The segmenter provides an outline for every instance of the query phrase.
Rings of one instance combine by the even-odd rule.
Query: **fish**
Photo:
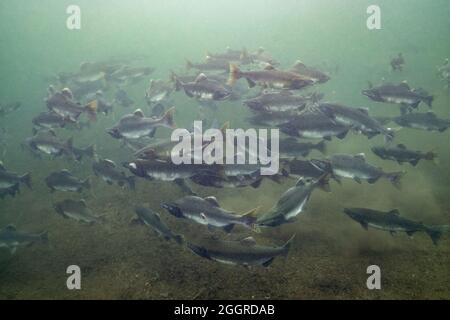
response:
[[[187,247],[194,253],[201,257],[221,263],[235,265],[242,265],[247,267],[254,266],[262,266],[267,267],[271,265],[271,264],[277,256],[287,256],[294,239],[295,235],[294,235],[283,245],[279,247],[260,245],[257,244],[254,238],[250,237],[240,240],[233,240],[205,239],[197,244],[189,242],[187,243]]]
[[[425,232],[432,240],[435,246],[436,245],[444,233],[448,231],[448,225],[433,226],[410,220],[401,216],[399,210],[396,209],[386,212],[365,208],[345,208],[344,211],[349,217],[359,223],[366,231],[369,226],[378,229],[390,232],[392,235],[396,232],[404,232],[410,236],[417,232]]]
[[[403,65],[405,64],[405,60],[402,54],[403,53],[399,53],[397,57],[392,58],[390,64],[393,72],[394,71],[402,71],[403,69]]]
[[[260,171],[261,167],[259,165],[245,164],[224,164],[219,167],[220,174],[214,174],[208,173],[205,169],[205,172],[200,172],[191,178],[192,181],[203,186],[219,188],[238,188],[250,186],[254,188],[258,188],[265,177],[279,183],[282,177],[287,175],[284,171],[279,174],[268,176],[262,176]]]
[[[171,161],[171,153],[173,149],[180,141],[173,141],[169,138],[155,138],[149,143],[145,144],[140,147],[135,143],[134,145],[135,149],[134,156],[140,159],[155,160]],[[189,155],[192,160],[195,160],[197,153],[203,154],[203,149],[212,142],[205,141],[201,146],[195,146],[188,151],[182,150],[187,153],[186,156]],[[211,128],[218,129],[222,132],[222,135],[225,136],[226,130],[229,126],[229,122],[225,122],[220,128],[214,126],[214,120],[211,127]],[[189,131],[189,135],[191,139],[193,138],[195,126]],[[201,120],[202,126],[197,128],[198,130],[202,131],[203,126],[206,122],[205,120]]]
[[[247,64],[252,62],[252,60],[249,55],[249,54],[245,48],[241,50],[234,50],[229,47],[227,47],[225,52],[221,53],[215,53],[207,52],[206,57],[207,60],[224,60],[229,62],[232,61],[238,62],[243,64]]]
[[[423,102],[431,109],[434,97],[428,94],[425,90],[421,89],[411,89],[409,85],[405,82],[398,84],[391,84],[389,83],[374,87],[369,83],[369,89],[363,90],[362,94],[366,96],[372,100],[378,102],[384,102],[389,103],[398,104],[402,106],[402,113],[406,113],[406,111],[413,109],[417,109],[420,103]]]
[[[350,155],[346,154],[334,154],[330,159],[332,170],[335,177],[339,177],[350,178],[360,184],[363,179],[372,184],[379,180],[382,176],[383,177],[389,180],[396,188],[400,188],[400,180],[405,173],[404,171],[387,173],[380,168],[376,167],[366,162],[365,154]]]
[[[59,171],[50,173],[45,179],[46,184],[50,188],[51,192],[57,191],[70,192],[81,192],[85,189],[90,189],[91,187],[89,179],[81,180],[77,178],[67,169],[64,169]]]
[[[340,139],[344,139],[349,131],[351,127],[338,122],[331,119],[327,116],[321,113],[305,112],[289,121],[278,126],[283,133],[295,137],[318,139],[324,139],[330,141],[333,136],[335,136]]]
[[[52,111],[47,111],[49,112],[42,112],[36,116],[32,119],[32,123],[37,127],[46,129],[63,128],[65,127],[68,121],[68,119],[64,118],[64,117],[57,113]]]
[[[4,105],[0,105],[0,117],[4,117],[16,111],[17,110],[21,107],[21,103],[19,102],[13,102],[15,103],[11,103]]]
[[[450,120],[437,117],[435,113],[429,111],[425,113],[411,113],[402,115],[393,119],[395,123],[403,127],[422,130],[443,132],[447,130],[450,126]]]
[[[77,122],[77,121],[81,114],[86,113],[89,117],[89,119],[93,121],[96,119],[97,107],[97,101],[95,100],[83,106],[73,100],[73,95],[71,90],[65,87],[62,91],[56,92],[50,85],[49,90],[49,95],[45,101],[49,110],[54,112],[67,119],[72,122]]]
[[[172,129],[176,127],[173,117],[175,111],[175,107],[171,107],[161,118],[150,118],[146,117],[141,109],[135,110],[132,114],[128,114],[122,117],[117,124],[113,127],[106,131],[113,137],[117,139],[123,138],[132,139],[136,139],[147,136],[151,136],[154,134],[154,130],[159,127],[164,127]]]
[[[207,71],[228,71],[229,67],[229,62],[228,60],[220,59],[207,59],[206,62],[200,63],[192,63],[191,61],[187,60],[186,61],[186,68],[187,70],[196,69],[202,72]]]
[[[289,71],[281,71],[270,65],[263,70],[257,71],[242,71],[234,64],[230,64],[230,74],[228,84],[233,85],[238,79],[242,78],[246,79],[250,88],[254,87],[257,84],[265,88],[284,89],[296,90],[301,89],[314,83],[311,79]]]
[[[299,155],[303,157],[307,157],[312,150],[316,150],[324,154],[326,151],[326,145],[324,140],[317,143],[307,142],[299,142],[296,138],[290,137],[279,141],[279,150],[280,156],[284,157],[287,156],[291,156],[295,157]]]
[[[7,195],[15,196],[20,190],[19,189],[20,184],[24,184],[30,189],[32,189],[31,178],[31,173],[26,173],[22,175],[7,170],[0,160],[0,197],[2,198]]]
[[[407,149],[407,147],[403,144],[399,144],[395,146],[376,146],[371,148],[372,152],[381,158],[396,161],[400,164],[407,162],[414,166],[416,166],[421,159],[426,160],[437,161],[437,154],[431,151],[427,152],[424,152]]]
[[[145,97],[147,101],[148,105],[158,104],[169,98],[169,97],[174,90],[174,86],[169,83],[162,80],[157,80],[151,79],[150,82],[149,88],[146,90]]]
[[[300,114],[306,108],[308,104],[314,102],[321,97],[318,95],[303,96],[295,95],[290,91],[285,90],[280,92],[264,92],[260,95],[254,98],[248,99],[243,101],[243,104],[250,108],[252,111],[272,114],[275,113],[280,114],[278,113],[284,114],[287,116]]]
[[[121,106],[126,108],[131,106],[134,104],[134,100],[129,97],[126,91],[122,89],[118,89],[115,95],[114,102]]]
[[[78,200],[66,199],[65,200],[58,202],[54,204],[54,208],[57,213],[61,215],[65,218],[69,218],[83,223],[92,224],[97,223],[101,221],[102,216],[97,216],[93,214],[91,210],[87,206],[85,199]]]
[[[329,160],[316,159],[304,160],[294,158],[294,159],[281,158],[280,162],[287,171],[288,171],[289,175],[301,177],[307,179],[317,180],[321,177],[326,173],[331,174],[332,172],[331,164]]]
[[[11,224],[0,230],[0,248],[5,248],[9,249],[11,254],[15,253],[18,247],[23,246],[28,246],[37,242],[46,243],[48,242],[48,232],[46,231],[36,234],[29,233],[23,232],[18,231],[14,225]]]
[[[107,76],[107,80],[111,81],[115,81],[120,83],[127,82],[131,84],[134,84],[154,72],[155,69],[151,67],[133,67],[125,65],[119,69]]]
[[[330,80],[330,76],[323,72],[315,68],[308,66],[305,65],[302,61],[298,60],[297,60],[293,66],[290,71],[312,79],[315,83],[324,83]]]
[[[185,241],[183,236],[178,234],[174,234],[171,230],[161,219],[160,215],[156,212],[150,209],[143,207],[135,207],[135,211],[137,218],[133,220],[133,224],[142,224],[148,226],[157,232],[161,236],[166,240],[173,240],[181,246]]]
[[[70,157],[74,157],[73,148],[73,137],[69,138],[66,142],[60,140],[56,135],[54,131],[50,130],[44,131],[39,131],[33,136],[26,139],[25,143],[29,146],[32,151],[39,152],[57,157],[58,156],[65,155]]]
[[[81,161],[83,157],[88,157],[95,160],[97,157],[96,149],[96,145],[94,144],[91,145],[85,148],[78,148],[74,146],[72,148],[73,153],[77,161]]]
[[[274,227],[282,224],[294,222],[299,214],[303,212],[314,190],[318,187],[329,192],[329,174],[323,174],[320,178],[316,180],[300,178],[295,185],[282,194],[280,198],[274,206],[266,213],[257,218],[257,226]]]
[[[123,166],[128,169],[135,175],[139,177],[151,180],[168,181],[175,181],[181,179],[189,179],[199,174],[223,175],[220,165],[215,165],[199,164],[195,165],[187,164],[183,164],[175,165],[170,161],[143,159],[137,159],[132,161],[123,163]]]
[[[229,233],[236,224],[241,225],[247,228],[255,230],[255,223],[257,219],[254,214],[258,208],[253,209],[242,215],[238,215],[233,212],[221,208],[216,198],[212,196],[204,198],[196,196],[186,196],[184,197],[172,202],[164,202],[160,205],[174,216],[178,218],[190,219],[195,222],[209,227],[222,228],[225,232]]]
[[[370,139],[379,134],[381,134],[385,136],[386,141],[392,141],[394,138],[394,131],[389,128],[385,128],[374,118],[369,115],[368,109],[362,108],[354,108],[334,103],[328,103],[319,103],[317,108],[336,122],[350,127],[354,130],[362,133]]]
[[[135,180],[134,176],[126,176],[125,173],[118,170],[116,164],[112,160],[106,159],[100,159],[92,164],[92,168],[95,175],[102,178],[105,182],[111,185],[115,183],[122,187],[127,184],[131,190],[135,190]]]
[[[230,97],[231,93],[232,92],[219,82],[215,80],[209,79],[203,72],[192,82],[184,83],[176,77],[175,79],[176,87],[176,91],[183,89],[187,96],[195,98],[199,100],[206,101],[220,101],[225,100]]]

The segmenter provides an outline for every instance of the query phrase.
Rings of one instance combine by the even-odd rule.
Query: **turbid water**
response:
[[[32,119],[47,108],[44,100],[49,84],[57,85],[54,75],[60,72],[76,72],[83,61],[99,61],[121,58],[156,70],[139,82],[120,85],[135,102],[130,108],[114,105],[113,113],[106,116],[99,114],[97,121],[82,130],[56,129],[57,137],[72,137],[79,148],[95,142],[99,156],[114,160],[117,164],[134,159],[131,152],[105,132],[123,116],[138,108],[151,113],[144,96],[150,79],[168,79],[171,70],[181,74],[185,71],[185,60],[201,61],[207,52],[222,52],[228,47],[253,51],[262,46],[280,63],[278,68],[286,69],[299,59],[328,73],[332,79],[309,90],[324,93],[326,100],[369,109],[372,116],[394,117],[399,115],[399,106],[372,101],[360,93],[369,85],[407,80],[412,88],[423,88],[434,97],[432,112],[442,118],[450,119],[450,94],[436,70],[449,56],[450,7],[447,1],[376,1],[381,10],[381,30],[369,30],[366,25],[368,1],[206,1],[39,1],[8,0],[0,2],[0,105],[20,100],[21,108],[0,118],[2,161],[7,169],[19,173],[32,172],[33,190],[22,185],[20,194],[0,200],[0,229],[13,223],[18,230],[35,233],[48,230],[49,243],[20,247],[14,255],[0,247],[0,299],[250,299],[381,299],[450,299],[450,247],[448,234],[435,246],[425,233],[415,233],[412,239],[403,233],[394,234],[374,229],[365,230],[342,212],[344,207],[366,207],[384,211],[398,209],[404,218],[436,225],[450,224],[450,152],[448,146],[449,132],[421,131],[389,124],[395,131],[395,143],[402,143],[415,150],[432,151],[438,154],[440,162],[422,161],[415,167],[381,159],[372,153],[370,147],[385,144],[382,135],[369,140],[361,134],[349,133],[345,139],[328,141],[326,155],[313,151],[308,158],[323,158],[336,153],[365,153],[367,161],[388,171],[406,170],[400,190],[382,178],[374,184],[343,179],[341,185],[331,180],[331,193],[314,191],[306,209],[295,222],[255,233],[239,226],[229,234],[168,215],[159,205],[186,195],[174,183],[136,178],[136,191],[107,184],[92,173],[92,159],[86,158],[79,162],[63,157],[35,156],[20,145],[32,134]],[[267,268],[234,266],[204,259],[172,241],[166,241],[147,228],[130,225],[136,205],[144,205],[160,213],[163,221],[175,232],[194,242],[203,236],[214,235],[228,239],[241,239],[252,235],[259,244],[280,245],[296,233],[288,257],[279,257]],[[202,196],[215,196],[223,208],[243,213],[258,206],[261,213],[269,210],[284,192],[296,182],[287,178],[279,184],[265,178],[259,188],[210,188],[193,185],[194,191]],[[252,113],[240,100],[215,102],[217,109],[199,106],[198,102],[180,91],[171,94],[177,127],[188,128],[199,118],[216,119],[220,124],[229,121],[232,128],[249,128],[246,118]],[[105,218],[100,224],[86,225],[56,214],[52,204],[67,198],[85,200],[92,212]],[[77,178],[91,177],[91,189],[80,193],[50,192],[44,181],[50,172],[68,168]],[[66,267],[77,264],[82,270],[82,290],[67,290]],[[66,8],[74,3],[81,8],[81,30],[68,30]],[[381,270],[381,290],[367,290],[368,265],[378,265]],[[393,72],[389,63],[401,51],[406,61],[402,71]],[[104,88],[106,100],[113,100],[118,87],[114,84]],[[169,137],[170,129],[158,129],[157,137]],[[246,94],[255,96],[259,91],[256,87]],[[429,109],[422,103],[419,112]]]

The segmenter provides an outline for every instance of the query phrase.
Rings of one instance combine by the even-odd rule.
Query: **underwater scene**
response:
[[[450,299],[450,62],[450,2],[446,0],[339,0],[247,0],[243,1],[207,0],[73,0],[2,0],[0,8],[0,299],[84,299],[219,300],[376,299]]]

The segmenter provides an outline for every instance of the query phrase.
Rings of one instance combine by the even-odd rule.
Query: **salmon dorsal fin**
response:
[[[293,68],[296,68],[305,67],[305,64],[300,60],[296,60],[293,66]]]
[[[133,115],[140,118],[144,118],[145,116],[142,110],[139,108],[140,109],[136,109],[133,113]]]
[[[410,88],[406,80],[405,80],[399,84],[399,87],[401,87],[405,89],[410,90]]]
[[[395,215],[398,216],[400,215],[400,213],[398,209],[394,209],[390,211],[389,210],[389,214]]]
[[[207,80],[207,76],[203,73],[201,73],[195,78],[194,82],[197,83],[202,81]]]
[[[4,170],[6,170],[2,161],[0,161],[0,170],[6,171]]]
[[[116,167],[115,163],[111,160],[107,159],[104,159],[100,161],[102,162],[102,163],[111,168],[112,168]]]
[[[255,246],[256,244],[256,240],[252,237],[251,236],[246,238],[245,238],[241,240],[240,241],[241,244],[247,246]]]
[[[65,176],[70,175],[71,175],[71,174],[68,169],[62,169],[60,172],[60,174],[67,175]]]
[[[364,161],[366,160],[366,157],[364,153],[361,153],[357,154],[353,157],[358,159]]]
[[[399,144],[396,146],[400,149],[406,149],[406,146],[403,144]]]
[[[264,70],[268,71],[273,70],[275,70],[275,67],[273,65],[269,64],[265,66],[264,69]]]
[[[217,207],[221,207],[220,206],[217,199],[213,196],[208,196],[210,197],[205,197],[204,200],[208,202],[212,205]]]

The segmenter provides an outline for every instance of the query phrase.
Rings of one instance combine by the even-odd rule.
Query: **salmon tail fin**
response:
[[[401,186],[401,179],[404,175],[406,173],[402,171],[400,172],[395,172],[386,174],[386,178],[393,184],[393,186],[400,190]]]
[[[234,85],[234,84],[237,80],[238,79],[242,77],[242,73],[235,63],[234,64],[230,63],[229,68],[229,74],[228,85]]]
[[[95,122],[97,119],[97,115],[98,101],[96,100],[92,100],[94,101],[89,102],[85,107],[86,112],[90,121]]]
[[[296,235],[294,234],[283,246],[284,252],[283,250],[283,255],[286,256],[287,256],[289,252]]]
[[[426,232],[429,236],[433,242],[434,245],[438,245],[438,243],[443,234],[449,230],[449,226],[448,225],[444,225],[442,226],[427,226],[426,228]]]
[[[170,128],[175,129],[176,127],[175,120],[174,122],[174,117],[175,107],[170,107],[165,113],[161,119],[164,124],[165,125]]]
[[[31,178],[31,173],[27,173],[20,177],[20,179],[21,181],[26,184],[29,189],[32,189]]]

